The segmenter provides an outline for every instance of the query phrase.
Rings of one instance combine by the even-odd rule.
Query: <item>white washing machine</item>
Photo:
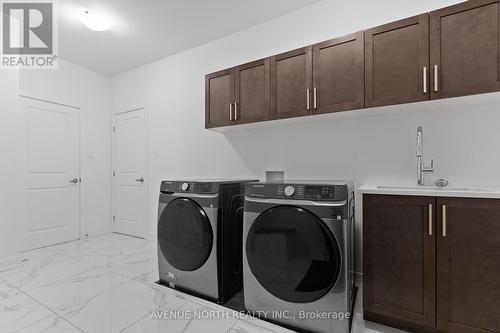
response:
[[[349,182],[323,182],[260,183],[250,183],[246,185],[243,233],[243,253],[244,297],[246,310],[266,319],[294,329],[305,331],[331,333],[346,333],[350,331],[350,313],[352,309],[354,289],[353,279],[354,257],[354,203],[353,184]]]

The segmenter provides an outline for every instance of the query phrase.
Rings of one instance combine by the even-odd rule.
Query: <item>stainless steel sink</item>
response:
[[[481,188],[458,187],[448,187],[426,186],[377,186],[378,189],[394,190],[411,191],[442,191],[465,192],[490,192],[490,190]]]

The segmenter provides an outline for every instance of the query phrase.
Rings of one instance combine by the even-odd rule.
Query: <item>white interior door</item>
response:
[[[114,115],[113,156],[114,172],[113,183],[113,231],[134,236],[144,237],[146,232],[146,165],[147,143],[146,118],[145,109],[132,111]]]
[[[23,170],[24,175],[23,206],[21,210],[21,225],[23,241],[22,246],[26,250],[78,239],[80,230],[80,186],[79,163],[79,109],[23,97],[21,100],[25,119],[22,150]]]

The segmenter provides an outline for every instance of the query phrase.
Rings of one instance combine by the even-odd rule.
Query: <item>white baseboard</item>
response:
[[[9,258],[0,259],[0,269],[14,267],[22,265],[22,257],[19,255],[15,255],[17,256],[7,257]]]

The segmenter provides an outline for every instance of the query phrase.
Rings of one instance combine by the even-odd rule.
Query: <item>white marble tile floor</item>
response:
[[[195,333],[199,332],[216,333],[284,333],[292,331],[270,323],[239,314],[220,305],[155,284],[158,278],[156,243],[152,241],[111,233],[22,253],[23,265],[0,271],[0,332],[37,333],[41,332],[56,333],[133,333],[144,332]],[[361,306],[359,301],[354,316],[352,333],[403,333],[398,330],[362,320]],[[221,315],[214,318],[159,318],[153,313],[167,310],[181,313],[214,313]]]

